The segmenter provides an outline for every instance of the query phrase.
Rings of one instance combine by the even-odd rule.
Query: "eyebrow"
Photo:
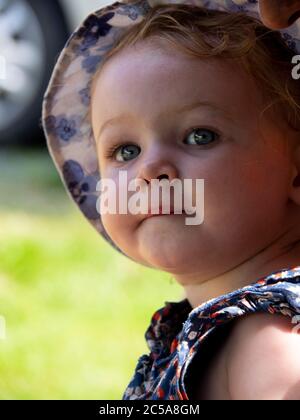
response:
[[[191,104],[187,104],[182,107],[166,111],[166,112],[177,113],[183,113],[199,107],[207,107],[219,112],[222,113],[225,118],[231,121],[234,121],[233,117],[225,110],[221,108],[216,104],[211,102],[205,101],[197,101]],[[100,137],[104,130],[111,126],[113,126],[120,122],[125,120],[132,119],[133,115],[129,113],[124,113],[116,117],[113,117],[107,120],[101,127],[98,133],[97,140]]]

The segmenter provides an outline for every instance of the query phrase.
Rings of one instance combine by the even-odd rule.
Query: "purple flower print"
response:
[[[77,131],[76,128],[76,122],[73,120],[67,120],[66,118],[62,118],[59,122],[57,128],[57,133],[58,135],[62,140],[67,142],[68,141],[75,135]]]
[[[51,133],[55,134],[60,139],[64,142],[67,142],[77,134],[78,128],[77,122],[75,118],[68,118],[63,115],[57,116],[57,117],[51,115],[47,117],[45,122],[47,130]]]
[[[98,56],[89,56],[82,61],[82,69],[86,70],[87,73],[91,74],[95,72],[96,72],[98,64],[101,62],[102,58],[103,57],[96,55]]]
[[[79,55],[83,55],[87,56],[89,51],[88,50],[95,45],[100,37],[105,37],[111,29],[111,25],[106,22],[112,19],[115,14],[116,13],[110,12],[100,17],[98,17],[94,14],[87,18],[87,19],[84,23],[82,29],[81,27],[77,34],[78,39],[82,38],[82,42],[78,46],[75,52]]]
[[[77,161],[69,160],[64,163],[63,168],[63,176],[67,186],[73,198],[79,206],[84,215],[89,219],[94,220],[98,219],[100,216],[98,212],[96,207],[98,198],[95,194],[97,184],[99,180],[99,175],[85,175],[82,167]]]
[[[81,90],[79,92],[80,97],[81,101],[82,104],[88,107],[90,104],[91,97],[90,96],[90,84],[88,87]]]
[[[129,4],[121,5],[118,9],[118,14],[127,16],[133,21],[137,20],[140,15],[146,15],[147,12],[151,10],[151,8],[147,1],[148,0],[145,0],[145,1],[138,4]]]
[[[292,36],[287,33],[281,33],[282,36],[284,40],[289,47],[291,49],[296,52],[297,50],[297,45],[295,41]]]

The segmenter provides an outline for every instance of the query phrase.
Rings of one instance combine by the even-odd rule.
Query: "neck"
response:
[[[288,267],[292,268],[296,266],[300,265],[300,229],[296,233],[294,228],[285,232],[271,244],[266,248],[234,268],[215,277],[203,280],[196,273],[188,276],[175,276],[176,280],[183,285],[186,296],[193,308],[198,306],[207,301],[240,288],[244,287],[255,281],[272,273]]]

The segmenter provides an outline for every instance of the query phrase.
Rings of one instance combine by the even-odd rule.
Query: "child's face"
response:
[[[154,45],[144,44],[142,48],[124,50],[106,63],[96,81],[92,101],[92,120],[102,178],[110,178],[118,185],[119,170],[127,171],[128,183],[134,178],[142,178],[149,181],[166,173],[170,179],[205,179],[205,215],[203,224],[191,226],[185,224],[185,215],[168,215],[146,218],[144,214],[102,215],[103,224],[114,242],[128,255],[140,263],[172,273],[189,276],[196,273],[204,279],[225,272],[253,256],[279,237],[288,228],[286,213],[289,199],[288,194],[292,177],[290,150],[285,141],[290,134],[283,122],[276,125],[271,119],[264,117],[260,120],[260,114],[265,105],[261,92],[250,77],[239,67],[227,61],[192,59],[178,52],[158,50]],[[187,140],[186,132],[195,127],[206,129],[220,134],[220,138],[205,146],[195,145],[193,135]],[[136,145],[131,160],[117,161],[116,157],[106,158],[107,149],[120,144]],[[207,103],[184,112],[179,109],[196,102]],[[121,118],[104,129],[99,137],[99,131],[108,119]]]

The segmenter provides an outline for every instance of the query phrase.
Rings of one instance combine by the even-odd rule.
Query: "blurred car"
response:
[[[72,32],[89,13],[111,2],[102,0],[53,0],[49,1],[37,0],[0,0],[0,145],[32,145],[40,142],[43,137],[42,129],[40,124],[42,100],[54,66],[60,52]]]

